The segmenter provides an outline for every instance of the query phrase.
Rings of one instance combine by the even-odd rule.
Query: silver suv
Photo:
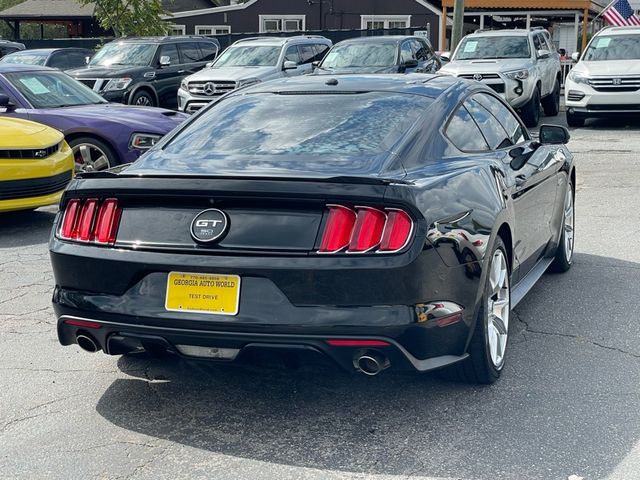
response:
[[[234,89],[277,78],[307,74],[313,71],[313,63],[321,60],[333,44],[330,40],[321,36],[306,35],[285,38],[271,37],[256,37],[239,40],[228,47],[209,67],[187,77],[182,81],[178,94],[178,109],[188,113],[195,112],[220,96]]]
[[[478,31],[465,37],[458,46],[450,62],[443,67],[439,72],[483,82],[493,89],[509,102],[511,106],[519,112],[520,116],[527,127],[536,127],[539,121],[541,104],[546,115],[557,115],[559,111],[561,74],[559,54],[553,48],[549,33],[540,27],[535,27],[530,30],[514,30]]]

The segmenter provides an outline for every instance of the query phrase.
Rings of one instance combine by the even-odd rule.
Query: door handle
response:
[[[186,70],[180,70],[176,73],[181,74],[186,72]]]

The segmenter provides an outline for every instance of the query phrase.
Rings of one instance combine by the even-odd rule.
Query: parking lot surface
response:
[[[323,364],[292,369],[274,361],[263,365],[225,367],[202,363],[174,362],[145,356],[123,358],[82,352],[77,346],[62,348],[57,342],[53,312],[50,305],[53,281],[46,245],[55,207],[0,216],[0,476],[4,479],[88,479],[92,478],[151,479],[299,479],[406,479],[640,479],[640,338],[639,334],[640,236],[640,123],[600,121],[570,132],[578,170],[576,251],[574,267],[565,275],[546,274],[515,310],[507,365],[501,381],[491,387],[475,387],[440,380],[437,376],[386,372],[374,378],[347,374]]]

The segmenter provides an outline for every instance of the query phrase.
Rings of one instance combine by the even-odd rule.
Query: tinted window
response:
[[[180,52],[182,56],[182,63],[193,63],[201,61],[202,57],[198,44],[194,42],[189,42],[187,43],[180,43],[179,46]]]
[[[494,36],[471,36],[463,39],[457,49],[453,60],[485,59],[518,58],[530,58],[530,52],[529,39],[525,36],[506,36],[502,37]]]
[[[298,51],[298,47],[296,46],[289,46],[286,50],[285,52],[284,61],[290,61],[294,62],[297,64],[301,63],[300,62],[300,57]]]
[[[476,94],[473,98],[489,111],[498,121],[506,131],[512,143],[517,144],[525,141],[528,137],[519,121],[503,103],[491,95],[485,94]]]
[[[491,149],[503,148],[512,144],[508,134],[494,116],[484,107],[472,97],[464,102],[465,107],[471,115],[479,127],[488,144]]]
[[[401,46],[400,53],[401,58],[400,59],[401,63],[404,63],[411,60],[415,58],[414,55],[413,51],[411,47],[410,42],[406,41],[408,42],[403,42]]]
[[[54,53],[50,58],[47,66],[54,68],[63,69],[68,69],[71,67],[68,61],[68,56],[63,53]]]
[[[324,57],[328,51],[330,47],[324,44],[315,44],[314,47],[316,54],[314,61],[321,61]]]
[[[160,46],[159,52],[158,59],[163,56],[167,56],[170,57],[170,65],[181,64],[176,44],[171,43],[169,44],[164,44]]]
[[[199,46],[202,53],[201,61],[211,61],[215,59],[218,51],[217,46],[209,42],[199,42]]]
[[[467,110],[461,105],[451,118],[445,132],[450,141],[461,151],[483,151],[490,150],[481,132]]]
[[[316,55],[315,51],[312,44],[307,44],[303,45],[299,45],[299,50],[301,59],[301,63],[305,64],[313,62]]]
[[[146,156],[138,163],[144,168],[153,168],[169,171],[196,172],[216,172],[218,168],[227,169],[240,165],[254,173],[274,171],[273,162],[289,163],[294,169],[304,165],[335,165],[339,168],[355,169],[359,165],[368,165],[373,157],[388,158],[389,153],[433,101],[425,97],[384,92],[371,92],[358,94],[275,95],[270,93],[237,95],[218,102],[194,119],[156,155]]]

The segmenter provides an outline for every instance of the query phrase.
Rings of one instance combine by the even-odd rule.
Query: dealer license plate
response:
[[[222,315],[236,315],[238,311],[241,278],[236,275],[219,275],[178,272],[169,272],[167,282],[167,289],[165,305],[166,310],[199,313],[208,313]]]

